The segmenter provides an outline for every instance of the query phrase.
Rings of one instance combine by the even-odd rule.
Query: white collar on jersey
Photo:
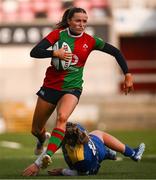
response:
[[[82,36],[84,32],[83,32],[79,35],[72,35],[68,27],[67,29],[68,35],[72,37],[77,38]]]

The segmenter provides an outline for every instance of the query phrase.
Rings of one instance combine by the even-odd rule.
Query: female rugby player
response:
[[[89,133],[79,124],[67,122],[66,127],[66,131],[64,139],[61,145],[64,159],[68,166],[68,168],[61,168],[49,170],[47,174],[55,176],[58,175],[64,175],[68,176],[75,175],[90,175],[97,174],[99,170],[101,162],[107,159],[116,160],[116,152],[119,152],[135,161],[141,160],[143,153],[145,149],[145,144],[141,143],[138,147],[134,149],[123,143],[113,136],[105,132],[99,130],[95,130]],[[46,149],[38,158],[35,162],[26,168],[23,173],[23,176],[34,176],[38,174],[41,168],[45,168],[45,167],[42,161],[43,157],[46,153]]]
[[[83,76],[83,70],[87,59],[90,53],[94,50],[98,50],[111,55],[114,56],[117,62],[121,68],[125,77],[124,80],[124,90],[125,94],[129,93],[133,88],[133,79],[131,73],[129,73],[127,65],[125,59],[119,50],[115,47],[106,42],[100,38],[96,36],[91,36],[84,31],[87,25],[88,16],[85,10],[81,8],[73,7],[74,8],[67,9],[64,14],[61,21],[57,24],[57,28],[54,30],[38,43],[31,51],[30,56],[36,58],[49,58],[56,57],[62,60],[68,61],[72,59],[73,64],[66,70],[59,71],[51,64],[47,69],[44,81],[41,89],[37,92],[38,98],[33,118],[32,127],[32,134],[37,137],[38,140],[37,145],[35,150],[35,154],[40,154],[43,149],[43,144],[46,138],[45,131],[46,133],[45,126],[46,122],[54,111],[56,109],[57,114],[55,127],[52,131],[51,136],[49,140],[49,144],[47,148],[48,162],[47,160],[47,155],[45,159],[45,164],[49,162],[51,157],[56,151],[59,147],[64,137],[66,124],[69,117],[74,110],[79,100],[80,96],[82,92]],[[53,46],[57,41],[62,42],[66,42],[69,46],[72,52],[73,53],[65,52],[63,48],[56,50],[49,50],[48,48]]]

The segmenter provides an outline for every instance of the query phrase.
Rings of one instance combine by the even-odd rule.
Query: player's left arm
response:
[[[125,76],[124,83],[123,82],[123,87],[125,94],[126,94],[133,90],[133,78],[131,73],[129,72],[127,64],[125,59],[123,55],[119,49],[110,44],[105,42],[100,38],[94,37],[95,39],[95,49],[98,50],[99,50],[106,53],[111,55],[115,57],[116,60],[123,72]]]
[[[107,53],[115,57],[115,58],[122,70],[125,76],[124,82],[123,86],[125,94],[128,95],[126,94],[133,90],[133,78],[131,73],[129,73],[128,67],[125,59],[123,55],[119,49],[115,47],[108,43],[105,43],[104,47],[100,50]]]

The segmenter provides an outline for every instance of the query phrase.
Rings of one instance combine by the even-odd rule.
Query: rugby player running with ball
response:
[[[126,94],[130,92],[133,88],[133,79],[131,73],[129,73],[127,65],[125,59],[121,53],[120,50],[106,42],[100,38],[85,33],[85,29],[87,25],[88,16],[85,10],[81,8],[73,7],[68,9],[67,9],[63,15],[62,20],[57,24],[57,28],[51,32],[36,45],[31,51],[30,56],[36,58],[58,58],[62,60],[75,62],[66,70],[57,70],[53,64],[48,67],[46,73],[43,84],[41,88],[37,93],[38,97],[32,123],[32,134],[37,137],[38,141],[35,150],[35,154],[38,155],[43,152],[43,145],[46,139],[46,133],[45,126],[47,121],[56,108],[57,113],[56,118],[56,123],[54,128],[53,128],[45,156],[42,158],[43,166],[47,167],[51,160],[51,156],[56,152],[64,138],[65,134],[67,120],[75,108],[78,103],[80,96],[82,92],[83,76],[83,72],[84,66],[89,55],[93,50],[98,50],[102,52],[107,53],[115,57],[116,60],[122,70],[125,77],[123,82],[124,86],[123,89]],[[63,47],[57,50],[49,50],[48,48],[53,46],[57,42],[66,42],[70,48],[71,52],[64,51]]]

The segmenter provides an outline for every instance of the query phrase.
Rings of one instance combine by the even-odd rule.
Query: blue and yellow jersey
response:
[[[70,169],[74,169],[78,171],[79,174],[95,174],[97,173],[100,166],[101,161],[104,160],[106,152],[106,149],[104,144],[98,137],[94,135],[90,135],[90,141],[84,144],[78,144],[74,147],[69,146],[71,145],[66,144],[62,146],[62,150],[63,152],[64,158]]]

